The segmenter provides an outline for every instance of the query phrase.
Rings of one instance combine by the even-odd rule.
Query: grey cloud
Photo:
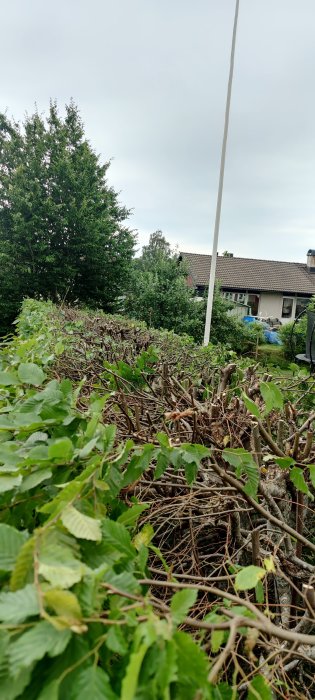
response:
[[[191,250],[210,252],[215,211],[234,0],[95,0],[57,0],[53,3],[42,0],[11,0],[2,19],[1,65],[6,67],[2,77],[2,108],[20,118],[37,103],[40,110],[46,110],[50,96],[58,99],[60,106],[72,96],[80,107],[90,140],[103,159],[113,158],[109,174],[110,181],[121,193],[121,200],[134,211],[130,224],[139,230],[139,244],[145,243],[151,231],[161,227],[172,243]],[[236,254],[304,261],[306,247],[315,247],[315,149],[313,76],[315,60],[315,6],[312,0],[241,0],[220,240],[220,249],[228,248]]]

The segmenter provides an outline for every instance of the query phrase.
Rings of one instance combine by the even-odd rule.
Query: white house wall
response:
[[[293,300],[292,313],[291,318],[282,318],[282,311],[283,301],[284,295],[281,293],[277,293],[261,292],[260,297],[258,315],[264,317],[272,317],[281,319],[282,323],[284,324],[290,321],[295,318],[296,302],[296,297],[292,296]]]
[[[275,293],[261,292],[260,295],[258,314],[263,317],[273,317],[281,319],[283,299],[283,295],[280,293]]]
[[[264,318],[275,318],[280,319],[283,324],[287,323],[295,319],[297,301],[297,297],[293,295],[285,294],[278,292],[257,292],[257,296],[259,297],[258,312],[258,316]],[[292,299],[292,311],[290,317],[282,317],[283,301],[286,298]],[[224,290],[223,295],[227,298],[235,302],[240,302],[240,294],[238,291],[230,290]],[[242,292],[242,303],[250,306],[250,295],[253,293],[249,291],[245,293]],[[242,316],[245,314],[241,311],[239,315]]]

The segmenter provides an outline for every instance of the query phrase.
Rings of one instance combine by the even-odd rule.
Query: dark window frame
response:
[[[293,317],[293,313],[294,297],[292,296],[283,296],[282,303],[282,305],[281,318],[290,319]],[[291,302],[290,311],[290,313],[284,313],[284,309],[285,303],[286,302],[289,301]]]

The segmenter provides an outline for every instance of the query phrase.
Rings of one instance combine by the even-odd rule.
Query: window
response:
[[[283,297],[282,316],[282,318],[290,318],[292,317],[293,303],[293,298],[287,297]]]
[[[297,298],[296,305],[295,319],[302,311],[304,311],[305,310],[310,302],[310,298]]]
[[[235,300],[239,302],[240,303],[244,304],[245,302],[245,293],[239,293],[235,294]]]
[[[238,302],[243,304],[245,303],[246,293],[244,292],[238,292],[226,291],[222,293],[224,298],[225,298],[232,301]]]
[[[250,294],[249,293],[247,302],[251,309],[251,313],[252,315],[256,316],[258,315],[259,299],[259,295],[255,294]]]

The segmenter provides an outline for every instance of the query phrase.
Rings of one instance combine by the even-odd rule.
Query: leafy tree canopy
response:
[[[128,214],[127,209],[119,204],[117,193],[107,184],[106,177],[109,161],[102,165],[86,138],[78,109],[73,102],[66,106],[64,118],[60,116],[56,103],[51,102],[47,120],[36,111],[21,124],[9,119],[5,114],[0,114],[0,309],[3,324],[14,315],[23,297],[31,296],[76,301],[110,310],[127,282],[134,245],[134,236],[124,224]]]
[[[198,339],[201,339],[204,313],[204,304],[197,303],[194,296],[194,290],[187,285],[187,267],[179,259],[178,253],[172,250],[161,231],[151,234],[149,244],[143,248],[141,257],[134,261],[132,280],[126,301],[126,310],[130,315],[145,321],[150,326],[172,330],[178,333],[187,333]]]
[[[142,255],[134,261],[132,278],[130,288],[126,300],[126,310],[131,316],[145,321],[150,326],[172,330],[180,334],[186,333],[192,336],[198,342],[202,342],[204,331],[206,300],[197,300],[194,287],[187,285],[188,269],[184,261],[180,261],[178,251],[173,251],[160,230],[150,235],[149,244],[143,248]],[[252,347],[255,342],[255,332],[244,324],[228,314],[233,305],[222,297],[218,285],[215,291],[212,319],[211,339],[213,343],[225,343],[237,351],[242,351]]]

